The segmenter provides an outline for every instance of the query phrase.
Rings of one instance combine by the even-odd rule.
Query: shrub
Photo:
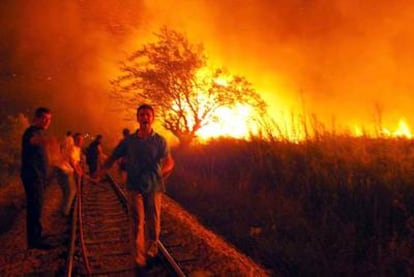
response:
[[[315,140],[309,140],[298,143],[259,140],[243,141],[229,139],[217,140],[205,145],[200,145],[175,153],[176,169],[169,182],[168,193],[201,218],[204,223],[221,234],[257,261],[274,270],[286,275],[390,275],[410,275],[414,262],[414,150],[411,140],[357,138],[344,136],[328,136]]]
[[[28,120],[23,114],[19,114],[15,116],[10,115],[6,117],[4,121],[0,122],[0,175],[1,177],[0,182],[0,186],[5,184],[11,176],[15,175],[18,171],[20,166],[21,140],[21,137],[25,129],[29,124]]]

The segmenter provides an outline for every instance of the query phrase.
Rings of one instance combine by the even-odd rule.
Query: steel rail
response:
[[[170,254],[161,241],[158,241],[158,246],[160,251],[168,262],[170,266],[171,266],[178,277],[186,277],[185,273],[182,270],[174,259]]]
[[[71,234],[71,238],[69,247],[68,251],[68,255],[66,260],[65,273],[65,277],[70,277],[72,276],[73,264],[73,257],[75,252],[76,246],[76,241],[77,223],[78,209],[75,208],[73,213],[72,215]],[[77,195],[74,201],[74,207],[77,207],[78,197]]]
[[[121,268],[117,270],[114,268],[112,272],[91,269],[91,265],[88,259],[87,239],[85,236],[84,223],[83,218],[86,207],[82,200],[83,178],[77,177],[77,192],[74,204],[74,208],[72,217],[71,238],[70,245],[68,251],[68,256],[66,261],[65,276],[70,277],[74,274],[75,262],[74,258],[76,251],[76,244],[78,241],[78,246],[81,253],[83,264],[83,268],[82,273],[78,272],[77,274],[91,276],[96,274],[100,275],[104,274],[114,274],[117,272],[120,274],[126,271],[133,270],[128,268],[123,269]],[[158,241],[158,245],[160,253],[162,256],[161,260],[165,269],[175,276],[181,277],[185,277],[186,275],[160,240]],[[128,202],[126,194],[110,174],[106,174],[106,178],[112,188],[125,209],[128,213]]]
[[[103,178],[98,184],[94,180],[90,179],[94,184],[85,185],[81,195],[83,201],[80,210],[80,224],[83,231],[79,233],[80,238],[83,237],[82,246],[80,250],[83,256],[88,258],[88,263],[91,270],[87,272],[88,276],[95,275],[101,275],[110,276],[114,274],[119,274],[133,271],[132,262],[130,265],[119,263],[118,257],[125,257],[129,250],[112,249],[109,247],[106,252],[102,249],[98,250],[94,248],[99,247],[103,244],[114,243],[124,243],[124,240],[119,238],[118,234],[105,238],[98,238],[101,236],[95,236],[96,232],[94,228],[99,227],[98,233],[104,233],[108,231],[102,224],[104,224],[101,220],[107,219],[117,226],[116,231],[124,224],[122,219],[118,223],[116,218],[110,216],[102,218],[101,215],[94,215],[97,210],[99,214],[108,209],[107,202],[95,202],[99,196],[104,197],[100,200],[107,198],[108,193],[115,196],[116,202],[120,204],[119,211],[125,214],[126,219],[127,215],[126,203],[121,195],[121,191],[107,178]],[[111,261],[103,262],[102,258],[111,256],[116,257],[115,267],[111,267]],[[111,206],[111,210],[119,210]],[[86,275],[83,271],[80,275]],[[93,196],[94,201],[89,197]],[[98,218],[98,222],[93,220]],[[94,233],[91,236],[90,232]],[[88,256],[86,254],[88,250]],[[114,227],[109,227],[113,229]]]
[[[87,272],[87,275],[90,276],[91,274],[90,268],[87,257],[86,253],[86,249],[83,236],[82,220],[81,215],[81,207],[82,209],[81,201],[82,177],[80,176],[76,176],[76,185],[77,189],[74,201],[74,205],[71,223],[71,236],[65,268],[65,274],[64,272],[65,277],[71,277],[73,272],[73,261],[76,249],[76,243],[78,228],[79,230],[79,237],[81,244],[83,258]]]
[[[186,276],[178,264],[160,240],[158,242],[158,246],[161,253],[167,261],[174,271],[175,274],[179,277],[184,277]],[[116,189],[119,193],[120,197],[124,199],[125,203],[129,202],[128,201],[125,195],[125,194],[110,174],[107,174],[108,179],[110,180],[112,184]]]
[[[79,230],[79,238],[82,251],[82,255],[85,265],[86,272],[88,276],[91,276],[91,271],[92,273],[90,266],[87,256],[87,250],[85,242],[83,225],[82,212],[82,203],[81,192],[82,186],[81,188],[82,181],[81,183],[82,178],[81,176],[77,176],[78,198],[79,199],[77,208],[78,210]]]

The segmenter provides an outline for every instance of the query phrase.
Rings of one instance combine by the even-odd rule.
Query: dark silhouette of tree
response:
[[[144,101],[153,104],[157,109],[163,126],[178,138],[181,144],[189,144],[196,136],[197,131],[212,121],[218,108],[223,107],[232,107],[237,104],[248,104],[261,116],[265,114],[266,106],[259,94],[255,91],[250,83],[244,77],[231,75],[225,70],[218,68],[212,70],[207,67],[207,58],[202,45],[191,44],[185,35],[163,26],[159,33],[155,34],[157,41],[143,45],[140,49],[134,52],[121,66],[121,75],[112,81],[115,97],[129,107],[134,107],[139,103]]]

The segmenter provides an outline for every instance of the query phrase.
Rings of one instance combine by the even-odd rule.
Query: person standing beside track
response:
[[[165,138],[154,131],[152,126],[154,121],[154,109],[149,104],[142,104],[137,109],[137,121],[139,124],[139,129],[118,144],[110,156],[105,162],[102,170],[97,176],[103,176],[104,172],[110,168],[116,160],[126,157],[128,162],[126,166],[127,174],[127,181],[126,188],[128,192],[128,200],[132,224],[132,231],[135,242],[135,261],[137,266],[137,270],[142,270],[146,265],[148,259],[155,258],[158,253],[158,244],[161,226],[160,220],[162,195],[165,190],[164,182],[164,178],[170,174],[174,167],[174,162]]]
[[[63,160],[56,166],[57,172],[58,181],[63,191],[62,208],[62,212],[65,217],[69,216],[72,208],[73,202],[75,198],[77,190],[77,183],[79,182],[79,178],[83,175],[83,170],[81,164],[81,156],[82,150],[81,148],[83,144],[84,139],[83,134],[77,133],[73,136],[74,144],[68,149],[62,151]]]
[[[103,136],[99,134],[96,137],[89,145],[86,150],[86,162],[88,166],[89,170],[89,175],[92,177],[98,172],[104,159],[106,158],[106,156],[103,151],[102,144]]]
[[[52,117],[51,111],[45,107],[40,107],[36,109],[32,123],[24,132],[22,138],[21,167],[21,171],[20,176],[25,190],[27,207],[26,225],[27,231],[27,240],[28,248],[48,249],[54,246],[42,238],[42,225],[41,220],[43,203],[44,191],[47,183],[48,167],[48,162],[46,146],[47,146],[47,140],[45,132],[50,125]]]

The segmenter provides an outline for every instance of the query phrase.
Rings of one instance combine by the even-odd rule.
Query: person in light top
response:
[[[56,164],[57,170],[57,174],[58,182],[61,186],[63,191],[62,208],[62,212],[64,216],[69,216],[71,211],[74,200],[77,190],[77,184],[80,180],[80,178],[83,174],[83,170],[81,164],[82,147],[84,139],[83,135],[80,133],[76,133],[74,136],[74,145],[61,153],[63,158],[60,162]]]

